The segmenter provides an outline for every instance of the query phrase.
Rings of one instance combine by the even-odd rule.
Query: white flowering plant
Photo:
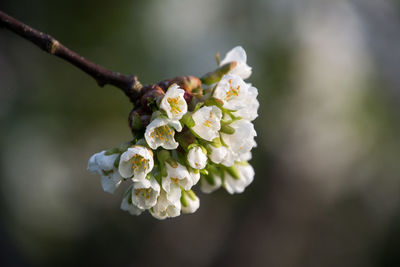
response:
[[[243,80],[250,77],[252,70],[247,64],[246,51],[239,45],[227,53],[224,59],[220,61],[217,69],[200,78],[188,76],[163,81],[155,85],[146,86],[129,117],[129,123],[134,136],[132,140],[120,146],[94,154],[89,161],[87,170],[101,175],[101,181],[104,191],[113,193],[124,180],[131,183],[125,193],[120,208],[135,216],[147,210],[158,220],[178,216],[182,213],[193,213],[200,207],[200,200],[193,190],[196,184],[203,193],[210,193],[222,187],[230,194],[241,193],[253,180],[255,173],[248,161],[252,158],[251,151],[256,145],[255,139],[256,133],[252,121],[256,119],[259,105],[257,98],[258,89]]]

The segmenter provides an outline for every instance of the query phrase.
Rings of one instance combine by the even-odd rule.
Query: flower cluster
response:
[[[88,170],[101,175],[101,181],[104,191],[113,193],[123,180],[132,181],[123,197],[121,209],[137,216],[147,209],[156,219],[164,219],[168,217],[175,217],[183,213],[193,213],[200,207],[199,199],[192,190],[198,183],[202,192],[210,193],[223,186],[229,194],[240,193],[253,181],[254,171],[248,161],[252,158],[251,149],[256,146],[255,139],[256,133],[252,121],[256,118],[259,105],[257,100],[258,90],[243,80],[251,76],[251,69],[246,63],[246,54],[243,48],[239,46],[232,49],[219,64],[218,69],[203,76],[199,83],[181,82],[163,82],[164,88],[146,96],[146,107],[151,110],[150,114],[141,116],[134,112],[134,139],[118,148],[114,148],[94,154],[89,160]]]

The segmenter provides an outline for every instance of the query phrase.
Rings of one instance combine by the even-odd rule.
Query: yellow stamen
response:
[[[179,106],[179,99],[180,101],[179,97],[174,97],[176,98],[167,98],[167,102],[169,103],[171,108],[171,112],[175,113],[176,114],[180,113],[181,111],[180,107]]]

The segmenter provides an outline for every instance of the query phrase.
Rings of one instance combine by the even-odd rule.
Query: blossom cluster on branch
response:
[[[157,219],[178,216],[182,213],[193,213],[199,208],[200,202],[192,188],[199,183],[201,192],[210,193],[223,186],[229,194],[240,193],[253,181],[255,172],[248,162],[251,158],[251,149],[256,146],[255,138],[256,134],[252,121],[256,118],[259,105],[257,98],[258,90],[250,84],[243,81],[251,75],[251,68],[246,64],[247,57],[243,48],[239,46],[232,49],[219,64],[218,69],[203,76],[201,80],[191,76],[165,81],[151,87],[142,97],[141,106],[131,112],[130,122],[134,135],[134,140],[123,144],[118,148],[114,148],[94,154],[89,160],[88,170],[101,175],[101,181],[104,191],[111,193],[125,180],[132,182],[125,193],[120,208],[136,216],[147,210]]]

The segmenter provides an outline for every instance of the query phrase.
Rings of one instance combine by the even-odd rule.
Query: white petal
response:
[[[188,161],[191,167],[195,169],[204,169],[207,163],[207,158],[206,154],[204,154],[203,150],[199,147],[194,147],[190,149],[187,156]]]
[[[121,209],[122,210],[127,211],[132,215],[140,215],[144,210],[137,207],[137,206],[128,203],[128,199],[126,197],[124,198],[123,199],[120,207]]]
[[[193,120],[194,120],[195,124],[192,128],[193,131],[203,139],[210,141],[219,136],[220,125],[220,121],[222,117],[222,112],[218,107],[214,106],[204,106],[195,112],[192,116]]]
[[[118,188],[122,181],[122,177],[119,175],[117,170],[116,169],[112,171],[114,172],[106,176],[107,175],[102,175],[101,178],[101,182],[103,190],[106,192],[113,194],[116,189],[117,188]]]
[[[227,149],[225,146],[215,147],[211,145],[210,144],[211,153],[208,155],[211,161],[217,164],[219,164],[223,161],[227,154]]]
[[[177,148],[179,144],[175,141],[174,137],[175,133],[174,129],[169,126],[170,123],[179,129],[179,127],[177,123],[164,118],[156,118],[146,127],[145,138],[147,143],[152,149],[156,149],[160,146],[164,148],[169,150]]]
[[[189,173],[191,177],[192,181],[191,184],[192,182],[192,186],[196,185],[200,179],[200,172],[198,171],[190,171]]]
[[[152,170],[154,166],[154,162],[152,152],[148,148],[141,146],[134,146],[129,148],[121,155],[119,167],[119,171],[122,177],[127,178],[133,177],[133,181],[140,181],[144,179],[148,173]],[[137,160],[133,160],[136,156]]]
[[[168,89],[160,104],[160,108],[164,110],[167,114],[169,118],[173,120],[177,120],[181,119],[183,115],[187,112],[187,104],[184,98],[185,91],[179,88],[179,86],[175,84],[172,84]]]
[[[254,145],[254,138],[256,135],[256,131],[254,130],[254,126],[251,122],[244,120],[240,120],[232,123],[229,125],[235,130],[235,134],[230,134],[220,133],[223,140],[233,152],[237,154],[241,154],[249,152]]]
[[[186,207],[182,205],[181,210],[182,208],[182,212],[188,214],[196,212],[197,210],[200,206],[200,201],[198,197],[196,196],[195,200],[193,200],[189,197],[187,195],[186,200],[188,204]]]
[[[223,65],[233,61],[237,62],[237,66],[230,73],[235,74],[239,76],[243,79],[249,78],[252,72],[251,69],[246,63],[247,59],[247,56],[245,51],[241,46],[237,46],[227,53],[225,57],[220,63],[220,65]]]
[[[249,107],[246,107],[246,100],[248,96],[248,93],[250,85],[245,83],[239,76],[231,74],[227,74],[229,75],[224,75],[217,85],[214,91],[213,96],[223,102],[223,107],[232,110],[236,110]]]
[[[206,179],[207,178],[202,177],[200,183],[200,188],[203,193],[211,193],[215,191],[216,190],[221,187],[222,182],[220,177],[218,176],[214,176],[214,184],[210,184]]]

